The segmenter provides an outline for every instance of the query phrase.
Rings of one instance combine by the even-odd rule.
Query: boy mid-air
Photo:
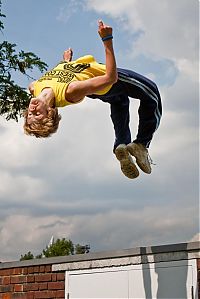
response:
[[[159,125],[162,111],[160,95],[156,84],[143,76],[130,70],[117,68],[113,46],[112,28],[99,21],[98,28],[98,32],[102,40],[104,46],[106,63],[102,64],[97,63],[92,55],[87,55],[72,61],[72,57],[73,53],[71,48],[64,52],[62,61],[53,69],[44,74],[39,80],[33,82],[29,85],[29,89],[33,97],[30,101],[28,109],[24,113],[25,120],[24,129],[26,134],[38,137],[47,137],[56,132],[61,118],[56,107],[63,107],[81,102],[85,96],[99,99],[110,104],[111,114],[111,119],[113,123],[115,134],[115,139],[113,152],[120,163],[123,174],[128,178],[133,179],[139,176],[137,164],[142,171],[149,174],[151,173],[151,165],[148,154],[148,149],[154,133]],[[135,140],[131,143],[131,135],[129,125],[129,97],[139,99],[140,103],[138,112],[139,118],[138,132]],[[136,159],[135,165],[132,156]]]

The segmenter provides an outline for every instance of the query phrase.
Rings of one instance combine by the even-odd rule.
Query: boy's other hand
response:
[[[98,23],[98,32],[101,38],[105,37],[109,35],[112,35],[112,27],[109,26],[104,24],[102,20],[99,20]]]

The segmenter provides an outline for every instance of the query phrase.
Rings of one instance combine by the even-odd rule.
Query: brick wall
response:
[[[17,268],[5,269],[0,269],[0,299],[19,299],[52,298],[50,299],[59,298],[65,298],[64,291],[65,280],[65,276],[64,272],[52,273],[52,265],[38,265],[40,266],[21,267]]]

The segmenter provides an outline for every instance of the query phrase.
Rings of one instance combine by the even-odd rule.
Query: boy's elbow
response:
[[[113,80],[112,84],[116,83],[118,80],[118,73],[116,72],[117,73],[113,76]]]
[[[113,84],[117,82],[118,78],[118,74],[116,71],[116,74],[111,75],[113,76],[110,76],[109,80],[110,78],[109,83],[112,84]]]

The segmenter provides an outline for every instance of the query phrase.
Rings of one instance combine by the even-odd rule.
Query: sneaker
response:
[[[152,173],[151,172],[151,166],[150,164],[148,151],[146,147],[142,144],[136,143],[131,143],[127,145],[127,148],[130,154],[136,158],[136,162],[138,166],[139,166],[142,171],[148,174]]]
[[[115,152],[116,157],[119,161],[121,166],[121,169],[124,175],[130,179],[133,179],[139,176],[139,172],[135,164],[134,163],[132,158],[129,153],[125,144],[121,144],[116,148],[114,154]]]

